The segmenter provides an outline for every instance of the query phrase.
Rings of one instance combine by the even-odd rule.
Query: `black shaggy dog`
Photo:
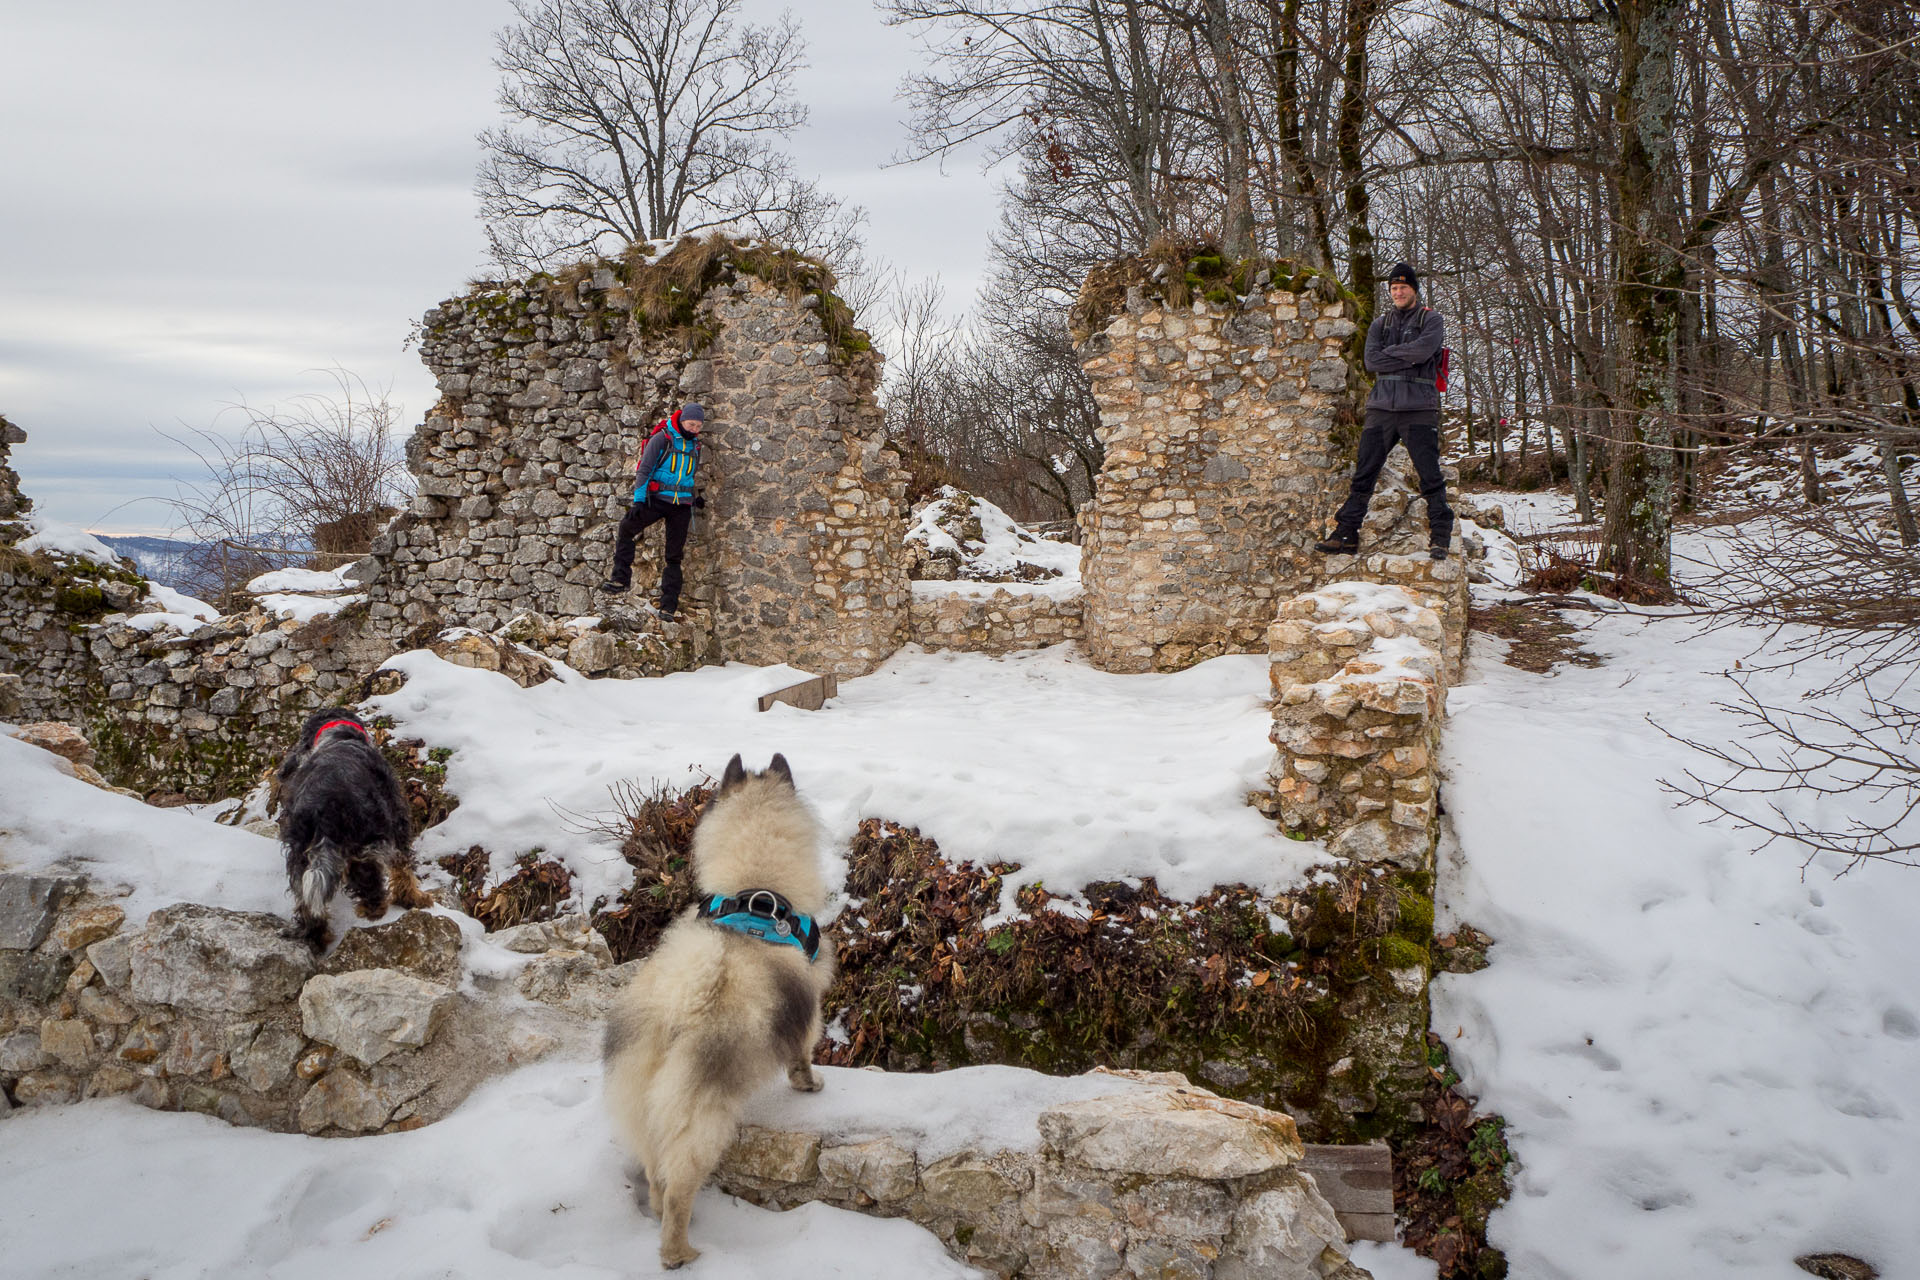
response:
[[[430,906],[433,900],[418,886],[411,864],[410,821],[400,783],[358,716],[345,708],[329,708],[310,715],[295,746],[278,769],[281,836],[295,909],[296,932],[318,955],[331,942],[327,906],[343,882],[361,918],[378,919],[394,901],[407,908]]]

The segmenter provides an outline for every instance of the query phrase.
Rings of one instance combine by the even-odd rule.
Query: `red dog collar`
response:
[[[363,726],[353,721],[347,720],[334,720],[325,723],[316,731],[313,737],[313,742],[317,744],[320,737],[329,730],[336,727],[347,727],[358,733],[364,738],[370,738]]]

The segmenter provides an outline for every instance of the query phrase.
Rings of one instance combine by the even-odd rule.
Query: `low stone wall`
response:
[[[718,1171],[718,1183],[733,1195],[783,1208],[815,1200],[882,1216],[908,1218],[936,1233],[955,1257],[1000,1275],[1038,1280],[1099,1280],[1119,1276],[1214,1280],[1362,1280],[1369,1274],[1350,1261],[1345,1234],[1301,1162],[1304,1150],[1290,1117],[1195,1088],[1179,1075],[1124,1073],[1110,1075],[1111,1092],[1095,1085],[1086,1096],[1031,1111],[1015,1097],[995,1120],[998,1130],[1031,1132],[1031,1143],[972,1146],[909,1133],[852,1137],[809,1122],[806,1101],[758,1104],[776,1114],[746,1128]]]
[[[1355,328],[1350,302],[1324,299],[1312,288],[1300,293],[1269,291],[1234,313],[1198,300],[1188,309],[1137,300],[1080,348],[1098,406],[1105,461],[1091,501],[1081,509],[1086,641],[1094,665],[1113,671],[1176,670],[1222,653],[1259,651],[1277,603],[1312,585],[1320,568],[1313,550],[1347,467],[1334,444],[1335,424],[1352,409],[1351,372],[1343,352]]]
[[[908,639],[930,650],[962,650],[996,655],[1048,646],[1082,638],[1082,597],[1077,587],[1066,592],[1047,583],[1034,586],[943,581],[918,581],[913,583]]]
[[[1291,833],[1325,838],[1330,851],[1343,859],[1423,870],[1431,865],[1436,796],[1435,765],[1445,699],[1441,652],[1445,637],[1439,615],[1398,587],[1343,581],[1286,602],[1269,630],[1270,677],[1275,699],[1271,738],[1278,751],[1270,772],[1281,825]]]
[[[120,902],[91,892],[82,877],[0,874],[0,1109],[123,1095],[151,1109],[200,1111],[238,1125],[337,1136],[415,1128],[443,1117],[483,1080],[567,1043],[580,1050],[592,1041],[590,1023],[630,971],[614,970],[605,943],[580,922],[523,926],[492,937],[510,950],[535,952],[514,980],[481,985],[481,997],[460,994],[462,930],[448,915],[415,910],[388,924],[354,929],[319,966],[278,917],[190,904],[167,906],[131,928]]]

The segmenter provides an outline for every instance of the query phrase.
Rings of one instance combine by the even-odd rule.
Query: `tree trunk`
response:
[[[1227,0],[1204,0],[1205,36],[1218,75],[1225,155],[1225,205],[1221,241],[1222,256],[1231,264],[1253,256],[1255,223],[1251,200],[1249,134]]]
[[[1368,110],[1367,80],[1369,65],[1368,42],[1371,28],[1384,0],[1348,0],[1346,8],[1346,49],[1342,95],[1336,133],[1336,148],[1343,179],[1351,288],[1358,297],[1360,314],[1356,318],[1355,350],[1364,350],[1365,334],[1375,311],[1377,282],[1373,237],[1369,221],[1370,199],[1363,168],[1362,129]]]
[[[1675,343],[1684,280],[1674,186],[1675,46],[1685,7],[1683,0],[1620,0],[1615,19],[1622,58],[1615,109],[1622,150],[1615,172],[1620,206],[1616,337],[1622,366],[1600,567],[1621,577],[1666,587],[1670,581],[1676,397]]]

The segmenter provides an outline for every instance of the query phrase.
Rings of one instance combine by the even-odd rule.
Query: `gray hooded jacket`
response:
[[[1419,302],[1405,310],[1390,305],[1371,322],[1365,346],[1365,368],[1377,377],[1365,406],[1368,411],[1379,410],[1397,413],[1426,412],[1438,417],[1441,398],[1436,386],[1441,349],[1445,344],[1445,324],[1440,314]]]

